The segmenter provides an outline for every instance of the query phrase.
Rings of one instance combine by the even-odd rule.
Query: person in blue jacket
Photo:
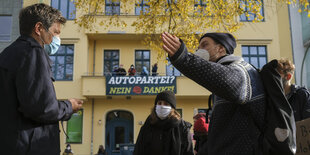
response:
[[[0,119],[1,125],[0,131],[1,143],[1,154],[6,155],[55,155],[60,153],[59,121],[65,121],[69,120],[72,114],[81,108],[83,101],[78,99],[72,99],[61,101],[57,101],[53,83],[53,75],[51,69],[51,61],[48,54],[52,54],[56,53],[60,44],[60,40],[59,35],[61,31],[61,27],[66,21],[59,11],[45,4],[36,4],[23,8],[20,12],[19,17],[20,37],[0,53],[0,87],[1,109],[1,115]]]

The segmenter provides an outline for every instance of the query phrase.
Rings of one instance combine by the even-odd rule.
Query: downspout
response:
[[[91,126],[91,155],[93,155],[93,142],[94,128],[94,99],[92,99],[92,111]]]
[[[93,76],[95,76],[95,65],[96,51],[96,40],[94,40],[94,44],[93,53]]]
[[[91,126],[91,155],[93,155],[93,143],[94,127],[94,97],[92,100],[92,111]],[[95,76],[95,63],[96,47],[96,40],[94,40],[93,56],[93,76]]]
[[[301,86],[303,86],[303,80],[302,82],[303,78],[302,79],[303,75],[303,69],[306,57],[310,47],[310,42],[308,42],[305,46],[305,47],[308,46],[305,52],[302,63],[301,72]]]

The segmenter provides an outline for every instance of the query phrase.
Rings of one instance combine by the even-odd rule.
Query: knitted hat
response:
[[[194,131],[196,132],[207,133],[208,131],[209,124],[206,123],[205,117],[201,117],[197,119],[194,124]]]
[[[158,101],[162,100],[168,102],[171,106],[172,108],[176,109],[176,101],[175,94],[171,91],[164,91],[160,93],[156,96],[155,102],[155,106],[156,105]]]
[[[203,38],[207,37],[211,38],[216,42],[220,44],[225,47],[227,55],[228,54],[233,54],[234,50],[236,47],[236,41],[234,37],[229,33],[207,33],[205,34],[200,38],[199,43]]]

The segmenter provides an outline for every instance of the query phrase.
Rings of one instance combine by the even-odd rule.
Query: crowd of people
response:
[[[166,32],[162,34],[163,48],[167,53],[171,63],[183,74],[211,92],[214,96],[211,118],[201,113],[194,116],[194,132],[193,139],[190,131],[192,124],[182,119],[176,108],[177,104],[175,94],[170,91],[163,91],[157,95],[150,113],[140,131],[135,146],[134,155],[207,155],[238,154],[253,155],[265,153],[262,136],[266,117],[266,94],[261,77],[258,70],[244,61],[242,57],[235,56],[236,40],[230,33],[206,33],[200,38],[198,49],[194,54],[188,52],[186,46],[182,40]],[[0,119],[4,127],[1,129],[0,136],[4,142],[0,151],[4,154],[37,154],[54,155],[60,153],[59,130],[59,121],[67,121],[76,112],[82,108],[83,101],[79,99],[57,100],[50,69],[49,54],[56,53],[61,41],[59,37],[62,25],[66,23],[66,19],[61,15],[59,11],[45,4],[35,4],[22,9],[19,16],[20,24],[20,37],[0,54],[0,97],[5,104],[1,105],[4,110]],[[277,61],[276,69],[282,80],[280,86],[294,113],[295,120],[299,121],[310,117],[310,94],[306,88],[291,84],[295,68],[292,62],[282,59]],[[147,67],[143,66],[140,75],[145,76],[157,76],[158,63],[154,63],[150,74]],[[125,76],[127,73],[122,64],[112,70],[114,76]],[[128,76],[135,76],[137,72],[133,64],[128,68]],[[107,155],[104,147],[100,144],[97,155]],[[62,154],[73,154],[70,143]],[[266,151],[270,154],[276,154],[276,152]],[[194,148],[192,142],[194,138],[195,142]]]
[[[158,75],[157,71],[158,67],[156,62],[152,67],[151,73],[149,73],[148,68],[145,66],[143,66],[140,72],[137,72],[134,65],[132,64],[128,70],[128,75],[127,73],[125,69],[124,70],[124,66],[125,65],[121,64],[117,67],[117,66],[114,67],[112,72],[112,76],[126,76],[126,75],[130,76],[134,76],[138,75],[143,76],[156,76]]]

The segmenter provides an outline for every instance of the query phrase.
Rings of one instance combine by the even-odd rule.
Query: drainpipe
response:
[[[94,128],[94,99],[92,99],[92,110],[91,125],[91,155],[93,155],[93,136],[94,130],[93,132]]]
[[[306,44],[305,42],[305,47],[307,47],[302,61],[301,74],[301,86],[303,86],[303,80],[302,82],[303,78],[303,70],[306,57],[310,47],[310,39]],[[306,86],[305,86],[306,88],[308,87]]]
[[[95,76],[95,63],[96,49],[96,40],[94,40],[94,44],[93,53],[93,76]]]

